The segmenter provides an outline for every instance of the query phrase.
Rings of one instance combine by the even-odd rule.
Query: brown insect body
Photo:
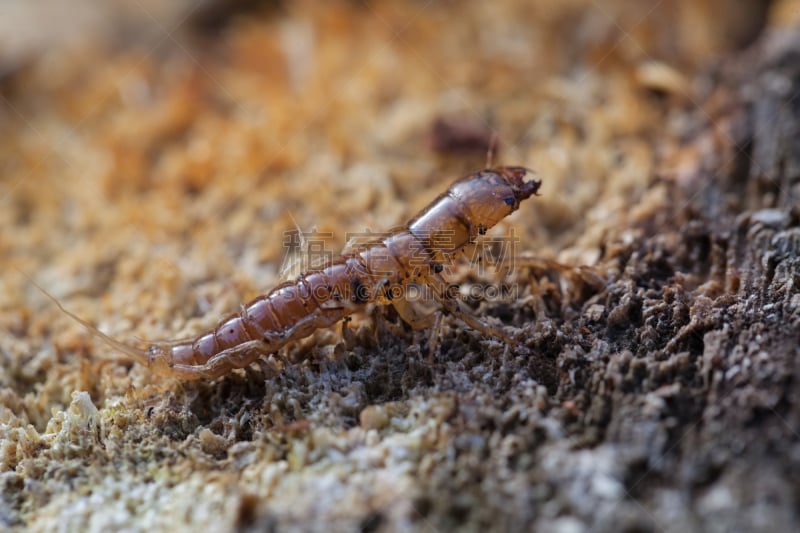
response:
[[[403,289],[410,283],[429,286],[437,300],[446,310],[475,329],[511,342],[505,335],[466,313],[446,293],[447,284],[441,274],[442,264],[452,260],[464,247],[519,207],[520,202],[537,193],[541,181],[522,181],[529,171],[521,167],[499,167],[473,173],[457,181],[406,225],[373,242],[347,254],[319,269],[309,271],[242,306],[241,311],[222,320],[213,330],[187,342],[157,343],[144,350],[124,344],[104,334],[88,323],[66,310],[56,301],[60,308],[110,345],[159,373],[185,379],[216,378],[235,368],[245,367],[261,356],[275,352],[289,342],[304,338],[317,329],[331,326],[371,302],[394,305],[400,315],[413,326],[429,326],[430,321],[416,319],[403,295]]]

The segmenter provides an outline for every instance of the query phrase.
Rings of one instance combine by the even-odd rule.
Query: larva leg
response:
[[[494,327],[468,312],[462,309],[459,301],[450,296],[446,289],[447,283],[444,279],[439,276],[434,276],[431,283],[434,287],[434,296],[441,304],[446,311],[472,328],[486,335],[500,339],[508,345],[516,348],[521,347],[519,343],[510,337],[500,328]]]
[[[443,315],[440,309],[426,314],[421,314],[413,304],[404,298],[392,300],[392,304],[395,309],[403,320],[416,330],[423,329],[430,329],[430,335],[428,341],[428,363],[432,365],[434,356],[435,350],[438,345],[439,334]]]
[[[266,332],[264,339],[251,340],[224,350],[216,354],[203,364],[196,365],[188,364],[173,364],[169,369],[169,374],[184,379],[213,379],[221,376],[236,368],[243,368],[256,361],[259,357],[273,353],[286,344],[286,340],[295,336],[300,337],[308,335],[318,328],[327,326],[339,318],[338,313],[342,307],[321,309],[305,317],[290,327],[280,333],[274,332]]]
[[[420,313],[416,307],[410,302],[404,298],[399,299],[395,298],[391,303],[401,318],[415,330],[426,329],[431,328],[435,322],[435,312],[424,314]]]
[[[458,301],[450,299],[442,298],[441,302],[446,311],[472,328],[488,336],[492,336],[501,340],[510,346],[518,347],[519,343],[514,340],[499,328],[494,327],[461,308]]]
[[[229,372],[233,369],[246,367],[262,356],[272,352],[271,345],[263,340],[253,340],[230,348],[219,353],[210,358],[204,365],[176,364],[171,367],[170,374],[181,379],[213,379],[221,376]]]
[[[350,321],[353,320],[348,316],[342,320],[341,326],[341,330],[342,338],[347,349],[352,349],[357,345],[357,341],[355,333],[353,331],[349,326]]]
[[[430,333],[428,347],[428,364],[432,365],[436,348],[438,343],[442,321],[444,316],[441,311],[437,311],[434,315],[434,322]]]

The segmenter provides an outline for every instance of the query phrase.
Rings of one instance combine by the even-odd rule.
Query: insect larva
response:
[[[444,264],[448,264],[480,235],[519,208],[520,203],[538,192],[542,181],[523,181],[529,170],[522,167],[506,166],[478,171],[459,179],[408,223],[384,236],[317,269],[311,270],[242,306],[240,311],[224,319],[212,330],[186,342],[154,343],[146,349],[137,348],[116,340],[67,310],[54,298],[45,292],[60,309],[110,346],[160,374],[186,379],[216,378],[236,368],[243,368],[261,356],[273,353],[289,342],[304,338],[319,328],[328,327],[372,303],[394,306],[402,318],[414,328],[438,326],[442,313],[419,318],[405,295],[405,289],[411,284],[426,286],[443,309],[474,329],[499,338],[509,344],[515,343],[502,332],[461,309],[442,274]]]

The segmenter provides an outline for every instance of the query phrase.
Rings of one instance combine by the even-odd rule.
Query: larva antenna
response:
[[[286,212],[294,224],[297,237],[296,242],[293,236],[288,244],[284,239],[284,245],[286,248],[283,260],[278,272],[278,278],[281,280],[288,280],[293,278],[300,274],[303,270],[309,269],[309,265],[303,262],[307,258],[308,244],[306,234],[302,229],[300,225],[288,209]],[[284,233],[285,240],[288,233]]]
[[[13,267],[17,270],[36,288],[59,308],[59,310],[79,324],[94,336],[98,338],[112,348],[129,356],[135,361],[147,367],[151,366],[151,355],[149,351],[137,348],[124,343],[104,333],[91,323],[73,313],[64,307],[60,301],[41,286],[30,276],[19,268]]]
[[[498,135],[496,130],[492,130],[492,133],[488,144],[487,153],[487,157],[485,170],[488,170],[492,168],[494,156],[498,140]]]

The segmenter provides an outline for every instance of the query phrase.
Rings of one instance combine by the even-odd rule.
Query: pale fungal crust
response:
[[[740,73],[707,77],[701,67],[746,44],[731,37],[758,30],[760,2],[711,0],[650,3],[541,0],[537,2],[287,2],[250,13],[187,20],[189,3],[175,2],[177,13],[150,11],[178,42],[150,24],[138,29],[124,11],[80,32],[82,39],[47,43],[64,33],[6,18],[0,31],[35,30],[42,43],[0,59],[0,490],[0,529],[69,530],[306,529],[310,530],[591,529],[748,528],[795,529],[796,464],[785,460],[798,413],[784,383],[795,383],[798,321],[797,216],[790,208],[795,185],[781,176],[778,149],[788,128],[769,113],[792,78],[743,61]],[[286,229],[332,234],[326,246],[338,254],[351,231],[384,229],[415,214],[457,177],[485,165],[485,150],[447,151],[468,144],[454,126],[438,146],[430,138],[438,118],[465,116],[501,135],[495,163],[533,166],[544,181],[541,198],[494,228],[489,237],[514,230],[526,259],[513,278],[521,286],[517,299],[469,303],[476,312],[506,323],[530,350],[525,355],[445,319],[439,356],[429,365],[423,335],[408,330],[394,317],[356,316],[345,333],[326,329],[253,367],[210,382],[180,384],[123,361],[76,326],[10,267],[28,272],[71,310],[119,339],[190,338],[279,282]],[[775,141],[750,153],[768,173],[742,172],[739,154],[753,121]],[[498,280],[464,267],[453,275],[466,288]],[[780,0],[765,19],[784,27],[797,12]],[[767,47],[775,66],[792,45],[789,35]],[[138,14],[151,3],[115,2]],[[548,259],[597,269],[562,270]],[[740,259],[753,268],[737,275]]]

